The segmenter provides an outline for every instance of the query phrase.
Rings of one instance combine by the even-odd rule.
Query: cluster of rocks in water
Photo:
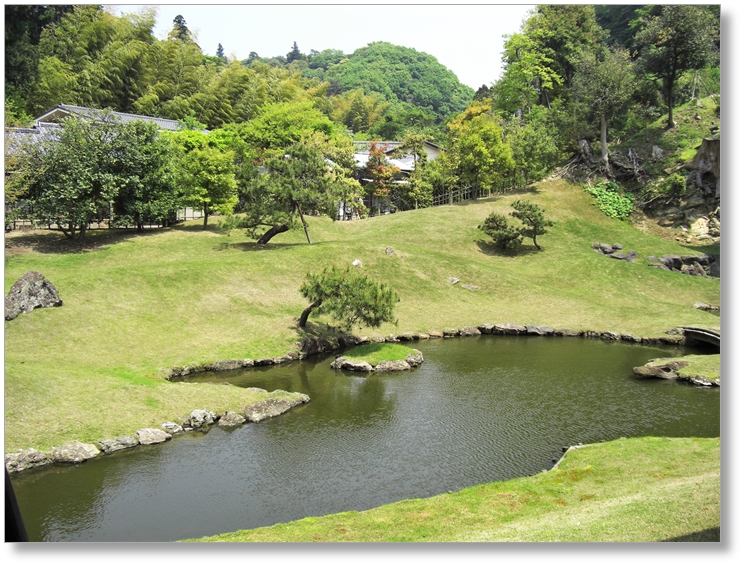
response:
[[[379,373],[409,370],[422,364],[423,362],[423,353],[417,349],[413,349],[413,353],[407,355],[405,360],[383,360],[374,366],[366,361],[354,359],[348,359],[342,355],[338,357],[330,364],[332,369],[346,370],[369,373],[374,372]]]
[[[86,443],[75,440],[53,448],[48,452],[38,451],[32,448],[5,455],[5,467],[10,474],[54,464],[78,464],[98,456],[136,447],[140,445],[150,445],[162,443],[172,439],[174,435],[195,431],[206,432],[211,426],[234,427],[249,422],[257,423],[284,413],[298,405],[308,403],[311,399],[305,394],[276,390],[266,398],[248,405],[240,412],[229,410],[221,414],[205,409],[195,409],[186,417],[180,418],[178,422],[168,421],[161,424],[159,428],[143,428],[136,431],[134,435],[103,439],[95,443]],[[250,388],[255,392],[269,393],[264,389]]]
[[[689,365],[689,362],[682,360],[664,360],[664,363],[660,363],[655,358],[643,366],[633,367],[633,373],[642,377],[649,377],[673,380],[677,380],[688,381],[696,385],[705,386],[720,386],[720,379],[713,379],[700,375],[687,375],[683,376],[679,375],[678,370]]]
[[[660,258],[651,255],[647,259],[649,267],[670,271],[673,271],[695,276],[720,278],[720,255],[666,255]],[[620,253],[623,248],[623,244],[610,244],[595,242],[591,246],[599,253],[615,259],[633,262],[638,256],[637,252],[633,250],[627,253]]]

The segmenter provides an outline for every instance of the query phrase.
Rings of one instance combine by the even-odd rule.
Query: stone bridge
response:
[[[720,348],[720,328],[709,328],[689,326],[680,326],[679,328],[684,334],[688,342],[702,342],[710,344]]]

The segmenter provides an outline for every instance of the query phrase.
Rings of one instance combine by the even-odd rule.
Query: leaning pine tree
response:
[[[386,322],[397,323],[393,315],[393,308],[399,297],[389,286],[372,281],[365,276],[349,268],[341,269],[331,266],[318,273],[308,273],[300,289],[300,293],[312,303],[303,311],[299,320],[299,327],[304,328],[311,312],[330,314],[347,331],[356,325],[375,328]]]

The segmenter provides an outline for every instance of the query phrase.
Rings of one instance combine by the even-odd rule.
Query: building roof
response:
[[[75,115],[89,117],[94,117],[102,110],[65,104],[60,104],[51,110],[36,118],[37,125],[41,125],[45,123],[56,123],[65,118],[71,115]],[[179,121],[175,120],[112,111],[111,114],[117,119],[124,123],[139,120],[147,122],[155,123],[159,129],[173,131],[179,129]]]

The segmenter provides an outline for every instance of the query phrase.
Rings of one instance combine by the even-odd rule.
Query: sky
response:
[[[296,41],[301,52],[307,54],[312,50],[339,49],[348,55],[374,41],[384,41],[430,54],[455,74],[462,83],[476,89],[482,85],[491,86],[499,77],[501,70],[501,53],[505,35],[519,32],[523,20],[533,6],[528,4],[469,4],[465,5],[405,4],[313,4],[293,5],[197,4],[159,4],[154,36],[163,40],[172,28],[174,18],[179,14],[183,16],[189,29],[197,34],[197,42],[205,54],[214,55],[220,42],[227,56],[234,55],[238,60],[246,59],[252,50],[262,57],[286,55]],[[118,14],[137,12],[143,5],[118,4],[111,7]]]

